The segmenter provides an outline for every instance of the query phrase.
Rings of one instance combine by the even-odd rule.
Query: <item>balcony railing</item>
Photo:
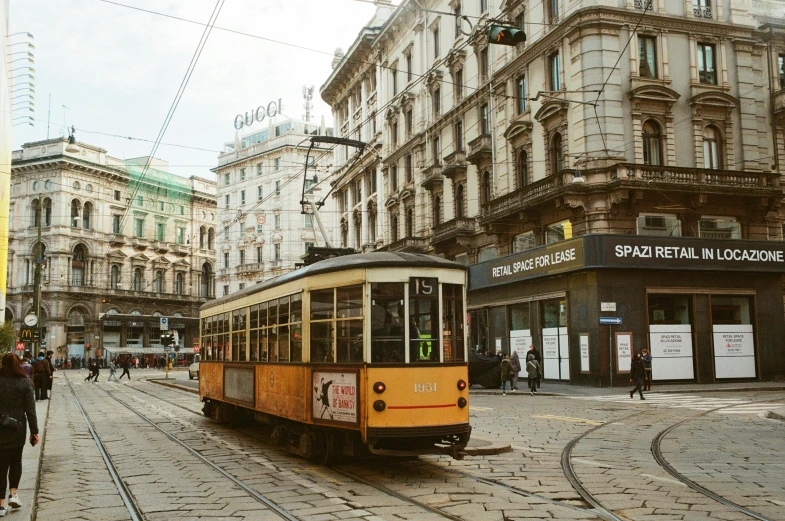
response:
[[[711,19],[712,17],[712,8],[709,6],[694,6],[693,9],[694,16],[698,18],[702,18]]]
[[[490,202],[483,204],[481,220],[485,222],[499,218],[505,217],[512,213],[516,212],[537,200],[548,196],[554,193],[564,185],[563,181],[564,175],[560,173],[548,177],[523,187],[508,194],[491,200]]]
[[[428,247],[428,239],[419,237],[407,237],[389,244],[383,250],[394,252],[422,253],[426,251]]]
[[[467,167],[466,154],[464,151],[455,151],[444,158],[444,164],[442,170],[443,175],[448,178],[454,180],[456,176],[463,174],[465,175]]]
[[[435,244],[447,241],[455,238],[459,236],[472,236],[476,231],[476,220],[473,218],[456,218],[445,222],[433,228],[431,243]]]
[[[140,237],[135,237],[130,240],[130,244],[134,247],[140,249],[144,249],[148,247],[149,247],[150,243],[147,239]]]
[[[484,161],[490,160],[492,156],[492,139],[490,135],[486,134],[482,134],[468,143],[469,152],[466,158],[469,162],[475,165]]]
[[[643,165],[625,164],[620,169],[615,171],[614,175],[621,179],[641,180],[647,182],[656,182],[679,185],[687,185],[699,188],[707,186],[712,187],[751,188],[780,188],[779,174],[772,173],[692,168],[666,167]]]
[[[264,265],[263,263],[246,263],[248,264],[243,264],[237,267],[237,275],[251,274],[263,271]]]
[[[158,240],[153,243],[153,246],[154,250],[160,253],[165,253],[169,251],[169,246],[166,242]]]
[[[424,178],[421,184],[421,186],[429,190],[442,185],[444,177],[442,174],[442,166],[435,164],[433,164],[424,170]]]

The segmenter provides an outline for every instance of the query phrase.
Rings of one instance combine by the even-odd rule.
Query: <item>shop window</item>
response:
[[[443,362],[465,361],[464,333],[464,327],[465,321],[463,309],[463,286],[455,284],[442,284],[442,306],[443,314],[442,318]]]
[[[681,228],[680,221],[677,216],[666,214],[640,214],[637,219],[637,235],[664,236],[681,236]]]
[[[643,155],[644,163],[648,165],[658,166],[662,166],[662,137],[659,124],[651,120],[649,120],[644,123],[642,131],[643,143]]]
[[[409,356],[410,362],[439,362],[440,357],[439,352],[439,291],[438,280],[434,278],[412,278],[409,283],[408,322],[409,346],[410,351]]]
[[[529,231],[515,236],[513,243],[513,252],[516,253],[527,251],[533,249],[535,246],[535,239],[533,231]]]
[[[526,330],[530,330],[530,303],[526,302],[512,305],[509,306],[509,322],[511,331]]]
[[[490,260],[497,258],[497,250],[495,246],[487,246],[480,249],[478,253],[478,262],[482,262]]]
[[[740,239],[741,237],[739,224],[734,218],[712,217],[702,217],[699,222],[699,237],[705,238],[722,239]]]
[[[569,339],[567,327],[567,303],[565,299],[554,299],[541,302],[542,329],[541,333],[543,368],[543,377],[551,379],[569,380],[570,375],[569,352]]]
[[[657,63],[656,42],[656,38],[651,36],[639,36],[639,76],[642,78],[658,78]]]
[[[488,328],[487,309],[472,311],[470,314],[470,340],[472,350],[479,354],[490,356],[493,354],[489,349],[488,334]]]
[[[652,362],[652,380],[689,380],[694,378],[693,350],[692,345],[692,297],[687,295],[675,295],[649,294],[648,299],[649,339],[650,352],[656,362]]]
[[[371,320],[372,348],[371,359],[373,363],[403,363],[405,359],[404,323],[405,319],[404,302],[404,283],[373,283],[371,289]]]
[[[551,244],[572,238],[572,224],[567,220],[547,226],[545,233],[545,244]]]

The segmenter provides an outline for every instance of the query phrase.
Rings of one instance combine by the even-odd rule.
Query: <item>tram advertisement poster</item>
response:
[[[358,419],[357,411],[358,407],[357,403],[358,397],[357,381],[358,377],[357,372],[330,372],[314,371],[312,379],[312,419],[317,420],[332,421],[348,423],[357,423]]]

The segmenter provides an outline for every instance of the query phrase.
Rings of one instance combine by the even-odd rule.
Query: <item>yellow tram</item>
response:
[[[461,265],[431,256],[405,253],[377,252],[330,258],[204,304],[200,311],[202,355],[200,367],[200,394],[206,416],[225,423],[249,418],[274,426],[273,439],[305,456],[327,462],[339,455],[381,454],[406,455],[445,453],[458,457],[470,438],[465,316],[466,269]]]

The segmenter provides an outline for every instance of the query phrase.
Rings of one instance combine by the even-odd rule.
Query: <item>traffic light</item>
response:
[[[526,37],[525,32],[515,27],[495,25],[490,25],[488,29],[488,43],[511,46],[515,46],[526,41]]]
[[[166,334],[161,334],[160,339],[160,343],[164,346],[168,346],[166,347],[173,345],[174,341],[173,339],[173,335],[165,333]]]

